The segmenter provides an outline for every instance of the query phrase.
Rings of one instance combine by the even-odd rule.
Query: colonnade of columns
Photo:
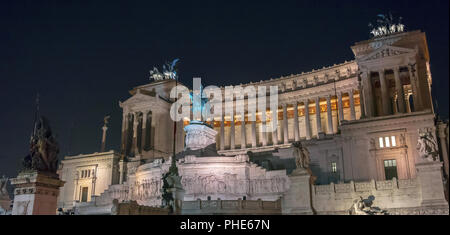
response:
[[[139,112],[123,113],[122,132],[122,150],[125,155],[132,153],[136,154],[141,153],[151,147],[152,145],[154,133],[152,126],[155,126],[153,115],[151,111],[145,110],[146,111]]]
[[[333,124],[333,120],[337,117],[337,124],[344,120],[356,120],[356,111],[354,95],[355,90],[351,89],[343,92],[336,93],[336,96],[328,95],[324,97],[316,97],[302,100],[297,102],[280,104],[281,108],[274,117],[278,118],[278,112],[282,112],[282,119],[278,120],[279,128],[272,132],[263,132],[257,135],[261,128],[266,124],[267,112],[258,112],[260,119],[258,123],[254,121],[244,121],[236,122],[234,117],[227,117],[230,122],[227,126],[224,122],[220,122],[219,132],[220,140],[219,144],[220,150],[231,149],[229,150],[252,148],[263,146],[287,144],[294,141],[298,141],[302,138],[310,139],[314,137],[320,138],[319,132],[329,135],[335,134],[338,131]],[[344,117],[344,106],[343,97],[348,97],[348,110],[347,118]],[[315,112],[316,128],[312,126],[310,114]],[[304,109],[303,113],[304,121],[300,123],[299,106]],[[320,101],[326,100],[326,110],[322,113]],[[256,113],[248,113],[248,120],[256,120]],[[333,116],[332,102],[337,102],[337,112]],[[322,115],[326,114],[326,124],[322,124]],[[240,135],[240,147],[236,144],[237,135]],[[288,109],[294,114],[289,117],[288,113]],[[236,131],[236,126],[240,124],[240,130]],[[289,125],[291,117],[293,120],[293,125]],[[324,130],[323,125],[326,125],[326,133]],[[302,137],[300,130],[304,129]],[[252,129],[247,133],[247,128]],[[279,136],[277,132],[282,132]],[[271,136],[271,142],[268,140]],[[310,103],[314,100],[314,104]],[[225,120],[223,116],[221,120]],[[224,130],[228,127],[228,131]]]
[[[366,70],[362,73],[362,83],[363,89],[365,110],[363,110],[365,116],[370,117],[390,115],[397,113],[404,113],[421,110],[422,104],[418,80],[417,64],[413,65],[395,66],[396,67],[386,69]],[[404,85],[399,74],[401,69],[408,71],[412,93],[406,93],[404,89]],[[375,78],[374,74],[377,74],[379,79],[381,97],[381,107],[376,108],[376,98],[374,88],[374,83],[373,79]],[[389,84],[385,74],[389,71],[392,71],[394,75],[395,88],[395,92],[393,93],[389,91]],[[413,107],[411,107],[410,96],[413,96]]]

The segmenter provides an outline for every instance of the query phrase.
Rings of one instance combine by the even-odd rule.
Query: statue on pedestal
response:
[[[297,169],[309,169],[310,159],[310,154],[308,150],[304,147],[302,146],[301,142],[296,142],[294,143],[293,144],[294,148],[294,152],[293,153]]]
[[[161,190],[162,195],[163,207],[169,209],[170,213],[176,213],[178,208],[177,201],[184,200],[180,196],[178,192],[183,191],[181,183],[181,177],[179,176],[178,169],[176,165],[176,161],[175,156],[172,156],[171,161],[171,165],[168,172],[163,175],[163,184]]]
[[[317,178],[317,177],[313,175],[311,170],[310,167],[310,154],[306,147],[304,147],[300,141],[293,143],[294,150],[293,151],[293,156],[295,160],[296,168],[292,173],[292,175],[307,174],[311,177],[310,178],[309,180],[310,184],[314,184]]]
[[[24,158],[23,163],[23,170],[33,170],[41,172],[46,172],[55,174],[57,170],[59,147],[52,132],[47,119],[42,116],[36,120],[33,132],[31,136],[30,143],[30,153]]]
[[[9,199],[9,195],[6,186],[7,188],[7,184],[9,180],[9,179],[3,175],[1,179],[0,180],[0,199],[8,197],[7,198]]]

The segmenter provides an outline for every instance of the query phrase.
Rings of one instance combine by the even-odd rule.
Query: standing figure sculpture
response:
[[[7,189],[7,184],[9,180],[8,178],[3,175],[1,179],[0,177],[0,199],[1,199],[7,196],[8,196],[9,199],[9,197]]]
[[[309,152],[306,148],[302,146],[301,142],[296,142],[294,143],[293,144],[294,148],[294,152],[293,153],[297,169],[309,169],[310,160],[310,156]]]
[[[310,176],[309,181],[310,184],[313,185],[317,179],[317,176],[314,176],[312,171],[310,168],[310,154],[306,147],[304,147],[300,141],[293,143],[294,150],[293,151],[293,156],[295,161],[296,167],[296,168],[292,173],[292,175],[302,175],[307,174]]]
[[[51,173],[55,174],[57,170],[59,147],[57,143],[49,125],[48,121],[45,117],[41,116],[35,123],[34,129],[30,141],[30,153],[24,158],[23,162],[23,166],[24,170],[33,170]]]
[[[423,130],[419,130],[419,136],[416,148],[418,150],[420,158],[429,161],[435,161],[439,160],[438,157],[439,156],[438,151],[438,146],[436,140],[429,129],[421,129]]]

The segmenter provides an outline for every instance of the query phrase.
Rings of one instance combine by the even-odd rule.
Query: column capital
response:
[[[385,74],[383,73],[387,70],[385,68],[381,68],[376,71],[380,74]]]

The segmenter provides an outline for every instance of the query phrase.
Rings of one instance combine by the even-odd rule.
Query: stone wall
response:
[[[395,178],[391,180],[383,181],[353,182],[341,184],[317,185],[312,187],[312,202],[314,210],[318,214],[347,214],[355,199],[374,197],[373,206],[386,210],[391,214],[449,214],[448,205],[432,206],[423,206],[422,201],[422,189],[417,179],[411,179],[399,180]]]
[[[262,215],[260,214],[268,215],[281,214],[281,205],[280,200],[275,201],[249,200],[222,200],[210,200],[204,201],[200,200],[192,201],[184,201],[182,204],[182,214],[231,214],[235,215],[244,214],[250,214],[254,215],[257,214]]]

